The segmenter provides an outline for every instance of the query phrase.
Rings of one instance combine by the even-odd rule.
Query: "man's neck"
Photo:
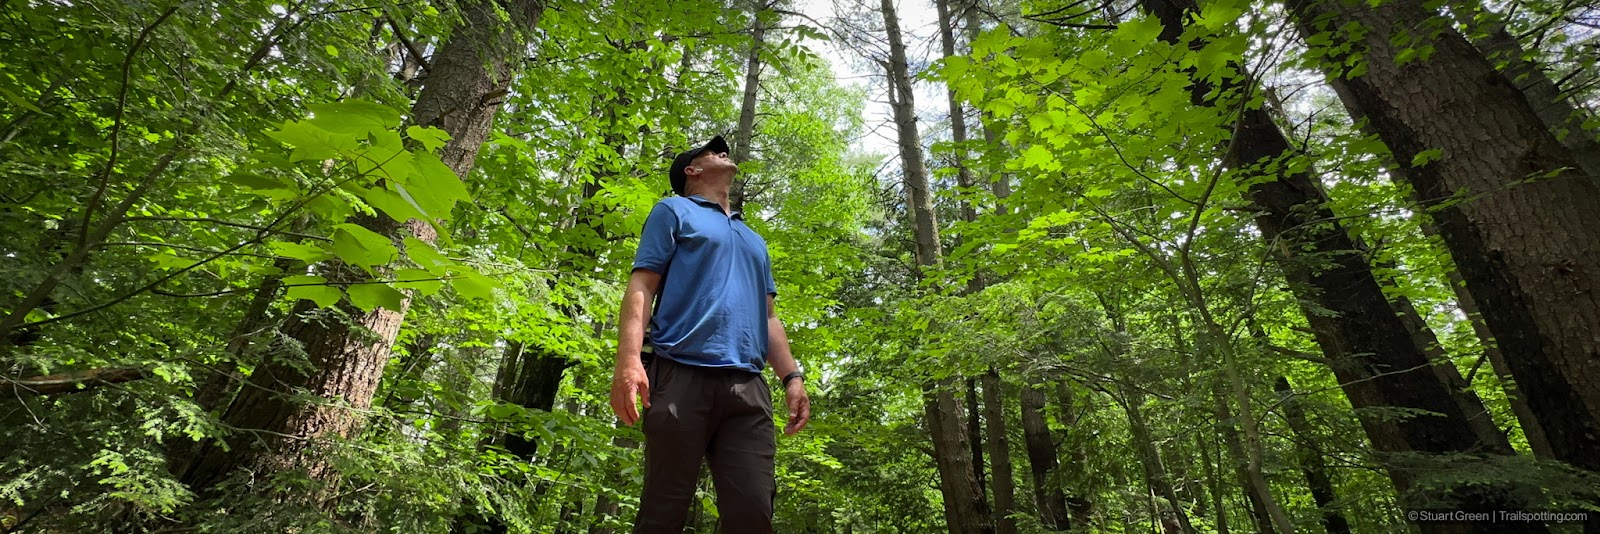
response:
[[[688,191],[688,195],[693,196],[697,195],[720,205],[725,214],[731,215],[731,210],[729,202],[729,187],[702,187],[692,189]]]

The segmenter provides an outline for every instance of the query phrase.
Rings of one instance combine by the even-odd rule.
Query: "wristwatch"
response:
[[[791,381],[797,378],[803,379],[804,375],[803,372],[797,370],[786,375],[782,378],[781,383],[783,388],[786,389]]]

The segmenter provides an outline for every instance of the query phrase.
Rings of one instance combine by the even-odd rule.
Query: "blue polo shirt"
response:
[[[645,346],[655,354],[685,364],[706,367],[739,369],[759,373],[765,368],[767,351],[767,295],[777,295],[765,241],[745,224],[741,212],[725,215],[720,205],[697,195],[663,199],[655,205],[645,223],[633,267],[663,274],[661,287],[645,339]]]

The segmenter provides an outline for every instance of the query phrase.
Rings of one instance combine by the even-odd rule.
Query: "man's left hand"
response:
[[[788,422],[784,430],[785,435],[793,435],[805,427],[810,417],[810,400],[805,388],[803,378],[798,378],[789,382],[786,391],[786,402],[788,409]]]

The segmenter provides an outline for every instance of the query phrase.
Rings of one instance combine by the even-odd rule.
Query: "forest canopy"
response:
[[[1600,532],[1600,24],[1595,0],[760,0],[243,0],[5,0],[0,13],[0,532],[629,532],[640,502],[643,433],[614,416],[606,398],[618,356],[618,311],[647,213],[667,195],[672,156],[722,134],[739,169],[730,203],[768,244],[781,317],[814,406],[807,429],[778,439],[775,531],[872,533],[1211,532]],[[710,477],[700,477],[690,529],[714,532],[720,515]]]

